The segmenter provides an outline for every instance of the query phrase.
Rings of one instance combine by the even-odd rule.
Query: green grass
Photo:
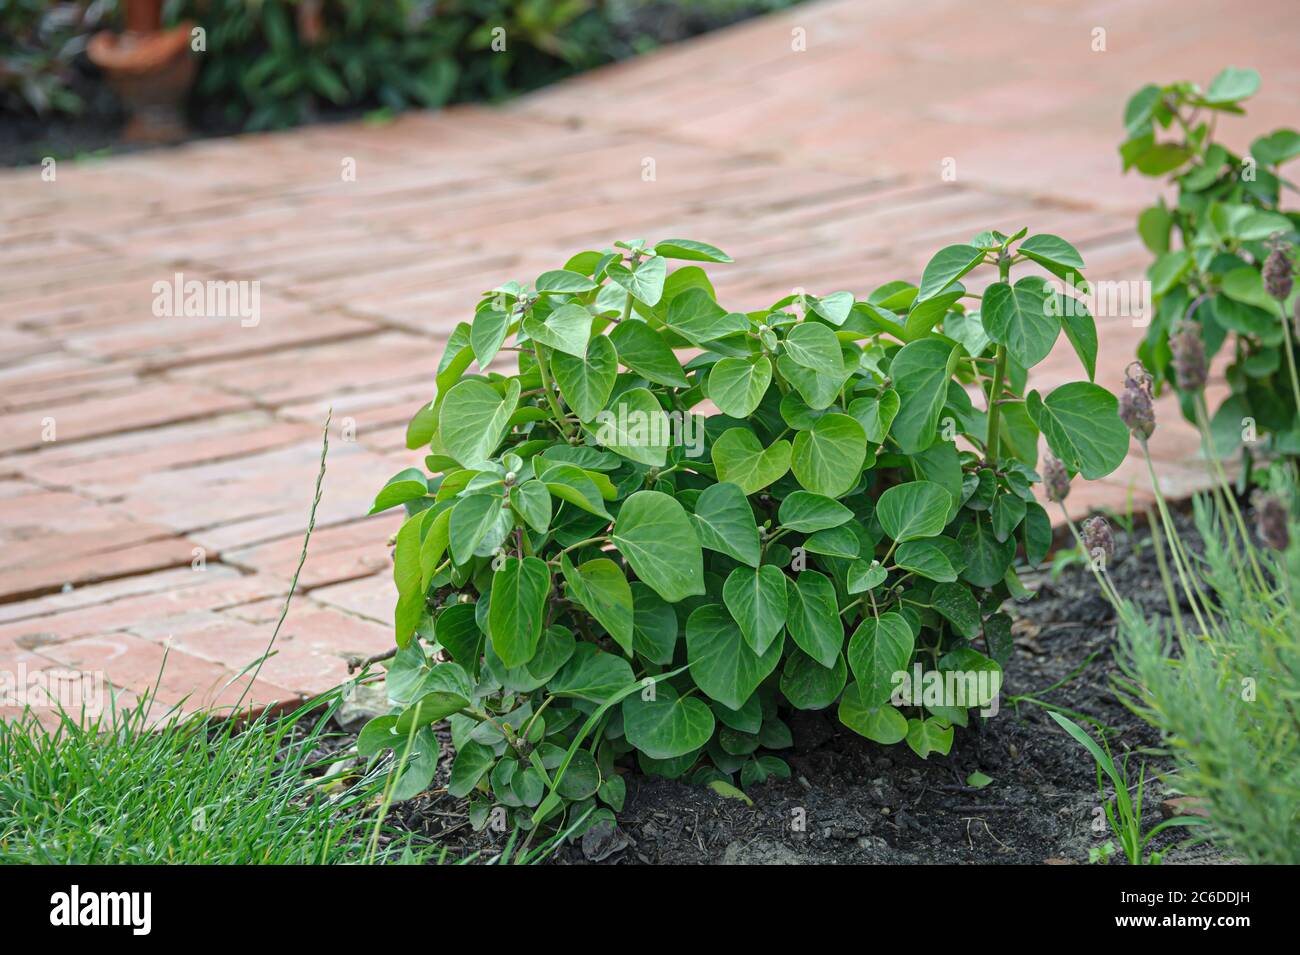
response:
[[[333,759],[318,756],[330,732],[328,720],[339,701],[337,690],[315,704],[283,716],[217,723],[199,717],[173,718],[156,727],[147,727],[144,706],[106,714],[85,725],[65,714],[58,729],[47,731],[30,714],[12,723],[0,723],[0,864],[28,863],[71,864],[231,863],[306,864],[419,861],[438,856],[431,848],[403,836],[372,853],[370,845],[383,788],[383,777],[375,772],[345,784],[323,778]]]

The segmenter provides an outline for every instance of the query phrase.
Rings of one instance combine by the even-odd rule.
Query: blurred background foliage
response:
[[[572,73],[638,53],[761,13],[793,5],[798,0],[165,0],[163,11],[167,25],[190,20],[204,29],[206,45],[190,104],[191,118],[202,133],[281,128],[337,114],[441,106],[452,102],[494,100],[542,86]],[[29,127],[78,118],[106,123],[117,108],[102,78],[84,56],[88,38],[99,29],[121,29],[120,0],[4,0],[0,5],[0,121],[19,120]]]

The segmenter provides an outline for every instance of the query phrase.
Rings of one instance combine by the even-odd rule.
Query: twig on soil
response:
[[[399,649],[395,646],[385,651],[364,658],[355,655],[348,658],[347,663],[348,673],[350,674],[359,669],[361,669],[394,657]]]

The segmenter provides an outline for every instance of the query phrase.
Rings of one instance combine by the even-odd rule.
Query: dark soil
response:
[[[1118,701],[1113,690],[1115,619],[1087,568],[1075,564],[1053,582],[1044,575],[1035,598],[1014,608],[1016,647],[1006,674],[1001,713],[968,731],[958,730],[950,757],[917,758],[905,745],[881,747],[843,728],[829,711],[792,716],[795,747],[782,755],[793,769],[793,778],[750,788],[753,807],[701,787],[626,772],[628,798],[616,832],[598,831],[557,851],[552,861],[667,864],[930,863],[1088,863],[1088,850],[1113,837],[1092,827],[1101,806],[1092,759],[1035,704],[1005,702],[1015,695],[1036,694],[1080,671],[1043,700],[1103,721],[1113,752],[1135,751],[1131,768],[1147,762],[1144,830],[1161,821],[1160,802],[1168,795],[1160,774],[1168,764],[1154,751],[1158,736]],[[393,825],[437,839],[456,857],[480,850],[488,858],[504,844],[504,835],[470,830],[462,802],[433,791],[393,809]],[[1147,530],[1139,528],[1132,537],[1116,530],[1117,553],[1110,572],[1120,590],[1154,615],[1168,613]],[[1222,862],[1211,847],[1174,850],[1168,862]],[[1177,828],[1153,839],[1152,847],[1164,848],[1183,837]],[[977,769],[994,780],[980,790],[964,782]],[[442,766],[437,785],[444,785],[448,766]]]

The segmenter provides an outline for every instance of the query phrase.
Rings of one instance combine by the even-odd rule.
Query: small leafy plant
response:
[[[1143,833],[1142,810],[1146,779],[1146,765],[1141,766],[1136,782],[1129,783],[1128,754],[1117,766],[1102,733],[1104,749],[1080,726],[1059,712],[1049,711],[1049,716],[1089,752],[1096,765],[1098,791],[1102,796],[1106,821],[1130,865],[1159,865],[1163,859],[1163,852],[1146,850],[1150,840],[1161,832],[1172,827],[1205,825],[1208,821],[1199,816],[1178,816],[1162,821]],[[1108,841],[1089,851],[1089,862],[1108,864],[1115,853],[1115,842]],[[1114,787],[1114,797],[1107,797],[1103,772]]]
[[[401,506],[408,516],[395,537],[396,653],[387,676],[394,711],[368,724],[357,743],[362,753],[397,752],[396,799],[427,788],[440,755],[432,724],[446,718],[456,750],[448,792],[470,798],[474,824],[510,821],[525,829],[586,813],[591,825],[621,808],[626,788],[616,767],[633,754],[642,772],[706,782],[725,792],[790,772],[777,753],[790,745],[789,711],[833,708],[847,727],[880,744],[906,743],[921,756],[949,753],[954,731],[995,696],[1012,644],[1004,600],[1025,594],[1014,564],[1041,562],[1051,543],[1050,521],[1034,497],[1040,434],[1055,454],[1057,471],[1096,479],[1119,466],[1130,444],[1113,395],[1090,381],[1066,383],[1045,396],[1025,389],[1027,370],[1048,356],[1064,332],[1091,378],[1098,346],[1092,316],[1047,278],[1081,284],[1082,258],[1064,239],[989,231],[936,253],[917,284],[890,281],[861,302],[848,292],[790,295],[757,312],[732,312],[719,304],[703,264],[731,262],[721,249],[691,240],[635,241],[581,253],[526,286],[512,282],[485,293],[473,317],[453,330],[436,372],[437,395],[409,423],[407,446],[430,449],[424,466],[396,474],[378,494],[374,511]],[[981,268],[993,279],[980,296],[962,282]],[[1047,273],[1011,278],[1016,264]]]
[[[1281,210],[1282,190],[1296,187],[1281,176],[1280,167],[1300,155],[1300,133],[1286,127],[1255,139],[1246,155],[1238,155],[1214,139],[1218,116],[1243,114],[1241,103],[1257,91],[1261,82],[1256,71],[1227,68],[1204,90],[1191,82],[1145,86],[1128,101],[1124,118],[1128,139],[1119,147],[1124,167],[1152,177],[1165,177],[1177,187],[1177,199],[1171,206],[1162,199],[1139,215],[1138,231],[1155,258],[1148,271],[1154,314],[1137,356],[1152,373],[1157,390],[1167,382],[1177,388],[1185,417],[1196,424],[1203,415],[1209,422],[1207,450],[1223,458],[1250,451],[1253,441],[1268,439],[1265,449],[1292,455],[1300,454],[1300,391],[1295,356],[1297,290],[1294,281],[1298,212]],[[1211,416],[1202,403],[1208,362],[1226,347],[1232,350],[1226,376],[1232,393]]]

